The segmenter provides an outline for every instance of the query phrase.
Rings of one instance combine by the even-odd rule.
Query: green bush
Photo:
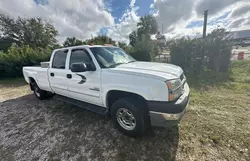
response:
[[[133,56],[136,60],[141,61],[152,61],[158,53],[158,49],[157,46],[154,45],[150,39],[145,36],[143,36],[140,41],[136,41],[135,45],[132,48],[129,52],[129,54]]]
[[[39,48],[33,49],[26,45],[24,45],[20,47],[11,46],[7,52],[5,53],[0,53],[0,71],[1,75],[0,76],[1,78],[6,77],[17,77],[22,76],[22,67],[27,66],[40,65],[40,62],[43,61],[49,61],[51,53],[51,50],[49,49],[45,49]]]
[[[215,76],[222,73],[228,73],[230,65],[231,52],[232,46],[227,36],[227,32],[223,29],[216,29],[204,39],[200,38],[191,39],[189,38],[183,38],[172,41],[170,47],[171,53],[171,63],[181,66],[186,73],[194,77],[198,77],[206,73],[210,74],[212,73],[213,77],[217,77]]]

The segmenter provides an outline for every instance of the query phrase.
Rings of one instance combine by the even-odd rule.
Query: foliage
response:
[[[63,44],[64,47],[68,47],[73,46],[82,45],[83,43],[81,40],[77,39],[74,37],[70,38],[67,38]]]
[[[231,57],[232,44],[229,38],[230,35],[229,34],[225,29],[217,29],[213,31],[209,34],[208,35],[205,40],[206,49],[205,50],[205,56],[207,56],[208,61],[208,68],[214,70],[212,71],[221,72],[228,72],[228,70],[231,60],[230,61]]]
[[[131,53],[132,48],[125,43],[118,42],[118,46],[124,50],[125,52],[129,54],[130,53]]]
[[[56,42],[57,42],[56,37],[58,35],[58,31],[55,29],[53,25],[45,21],[40,18],[23,18],[19,17],[16,19],[14,19],[8,16],[1,14],[0,15],[0,29],[5,37],[11,39],[15,41],[19,44],[23,44],[28,45],[33,48],[36,47],[40,47],[44,48],[49,47],[53,47]]]
[[[106,36],[99,36],[95,37],[91,39],[84,41],[84,44],[90,44],[99,45],[110,44],[115,45],[115,41],[110,38]]]
[[[230,75],[230,80],[235,82],[244,83],[249,83],[250,85],[250,62],[249,60],[246,60],[242,61],[236,61],[232,63],[232,67]]]
[[[214,78],[221,73],[227,73],[230,65],[231,51],[232,46],[227,36],[227,32],[223,29],[216,29],[204,39],[198,38],[192,39],[184,37],[183,38],[171,41],[170,49],[171,51],[171,62],[182,67],[185,72],[190,75],[194,78],[198,78],[200,76],[205,73],[210,73]]]
[[[128,43],[132,46],[133,46],[137,43],[135,42],[139,40],[137,40],[138,38],[138,36],[136,31],[133,31],[129,36],[130,43]]]
[[[92,44],[97,45],[112,44],[115,45],[115,41],[114,41],[110,38],[106,36],[96,36],[98,37],[94,37],[94,38],[83,41],[80,40],[75,38],[76,37],[68,38],[66,39],[63,45],[65,47],[73,46],[82,45],[88,45]]]
[[[40,62],[45,61],[49,61],[50,57],[52,51],[50,49],[46,48],[45,49],[41,48],[37,48],[35,49],[31,48],[27,45],[22,45],[21,47],[11,46],[7,52],[5,53],[1,53],[0,51],[0,73],[1,73],[0,77],[15,77],[22,76],[22,68],[23,66],[40,65]]]
[[[156,47],[155,46],[150,39],[149,40],[146,36],[142,36],[141,41],[136,41],[136,42],[134,46],[134,47],[130,53],[135,59],[142,61],[150,61],[154,58],[156,53],[155,51]]]
[[[145,61],[151,61],[158,53],[158,47],[155,45],[153,43],[150,37],[152,34],[156,34],[158,29],[157,23],[155,17],[154,17],[151,15],[148,15],[141,17],[140,20],[137,25],[137,31],[133,31],[129,36],[130,44],[133,48],[130,52],[131,55],[138,60]]]
[[[156,34],[158,30],[158,27],[157,22],[154,16],[150,15],[146,15],[146,16],[141,17],[139,22],[137,24],[137,31],[134,31],[129,35],[130,45],[133,46],[135,45],[137,41],[141,41],[142,37],[144,40],[145,38],[150,39],[150,37],[152,34]]]
[[[7,52],[8,48],[14,43],[18,43],[17,42],[9,38],[5,37],[0,37],[0,51]]]
[[[157,22],[154,16],[150,15],[147,15],[142,17],[141,16],[140,20],[137,25],[138,28],[137,33],[140,38],[142,35],[146,35],[149,39],[151,34],[156,34],[158,30],[158,27]]]

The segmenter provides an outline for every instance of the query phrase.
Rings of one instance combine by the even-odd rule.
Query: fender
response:
[[[146,100],[153,100],[153,97],[151,93],[149,88],[138,88],[138,87],[136,88],[132,86],[106,86],[103,91],[102,97],[102,101],[103,101],[105,107],[108,107],[107,102],[107,96],[108,92],[113,90],[126,92],[133,93],[139,95],[145,99]]]

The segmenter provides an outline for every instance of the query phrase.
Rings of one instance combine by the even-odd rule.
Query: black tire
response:
[[[32,85],[34,94],[38,99],[43,100],[49,97],[49,93],[46,91],[40,89],[36,83],[37,82],[34,82],[30,84]]]
[[[114,102],[111,108],[111,117],[114,124],[117,129],[126,135],[132,137],[142,136],[145,130],[148,126],[148,120],[144,119],[146,118],[145,109],[141,109],[143,108],[139,102],[134,100],[131,98],[122,98]],[[118,121],[120,117],[118,116],[120,111],[124,110],[122,109],[127,109],[129,112],[130,115],[132,112],[132,117],[134,118],[135,122],[134,128],[128,130],[121,125],[123,123],[119,123],[119,121]]]

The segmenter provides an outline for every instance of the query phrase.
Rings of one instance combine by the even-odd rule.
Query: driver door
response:
[[[103,106],[103,104],[102,100],[100,96],[101,88],[101,69],[96,69],[95,71],[91,71],[79,72],[75,73],[70,70],[72,62],[73,63],[82,63],[80,62],[87,63],[93,63],[92,59],[87,50],[83,48],[77,49],[72,49],[70,53],[70,57],[69,64],[67,72],[68,84],[68,90],[70,97],[78,100],[94,104],[101,106]]]

